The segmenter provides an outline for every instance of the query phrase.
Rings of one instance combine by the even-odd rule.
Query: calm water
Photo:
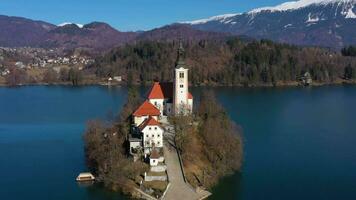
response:
[[[226,178],[214,189],[212,199],[356,199],[356,86],[343,87],[335,87],[280,89],[249,89],[223,88],[215,89],[219,99],[228,110],[230,115],[244,129],[245,159],[242,173]],[[120,195],[112,193],[100,188],[79,186],[74,180],[78,173],[86,170],[83,154],[82,134],[86,121],[93,118],[111,118],[121,108],[127,92],[125,88],[85,87],[80,88],[62,87],[41,87],[0,88],[0,199],[32,199],[36,200],[49,199],[124,199]],[[192,91],[196,96],[204,88],[196,88]]]

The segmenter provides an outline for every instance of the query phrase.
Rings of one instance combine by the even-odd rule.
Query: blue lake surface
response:
[[[223,179],[213,190],[213,196],[209,199],[356,199],[356,86],[330,86],[314,88],[285,88],[281,89],[267,88],[254,89],[232,88],[213,88],[218,98],[234,121],[242,126],[244,140],[244,163],[242,172]],[[96,86],[74,88],[62,86],[34,86],[14,88],[0,88],[0,199],[33,199],[37,200],[48,199],[125,199],[119,194],[110,192],[98,187],[84,187],[77,184],[75,178],[79,172],[86,170],[83,148],[82,136],[87,120],[95,118],[112,118],[120,109],[126,98],[127,90],[123,87],[111,88]],[[197,98],[200,92],[209,88],[192,88],[193,93]]]

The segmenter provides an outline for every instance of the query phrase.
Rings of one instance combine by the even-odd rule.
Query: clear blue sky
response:
[[[118,29],[123,31],[134,30],[146,30],[179,21],[184,21],[210,17],[216,15],[228,13],[235,13],[248,11],[254,8],[279,4],[287,0],[0,0],[0,14],[5,15],[26,17],[27,18],[46,21],[55,24],[59,24],[63,22],[71,22],[84,24],[94,21],[99,21],[106,22]]]

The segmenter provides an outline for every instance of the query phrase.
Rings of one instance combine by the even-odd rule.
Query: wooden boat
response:
[[[94,181],[95,179],[95,178],[91,173],[87,172],[83,173],[81,173],[77,176],[76,181],[81,182],[90,181]]]

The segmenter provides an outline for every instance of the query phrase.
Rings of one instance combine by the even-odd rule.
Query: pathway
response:
[[[172,127],[167,131],[165,133],[165,137],[166,141],[163,149],[164,151],[165,161],[167,166],[167,170],[169,181],[171,184],[164,198],[166,200],[175,200],[179,199],[190,200],[197,200],[204,199],[211,195],[211,193],[207,191],[203,190],[196,191],[192,186],[185,182],[182,170],[181,168],[177,151],[174,145],[174,133]]]

